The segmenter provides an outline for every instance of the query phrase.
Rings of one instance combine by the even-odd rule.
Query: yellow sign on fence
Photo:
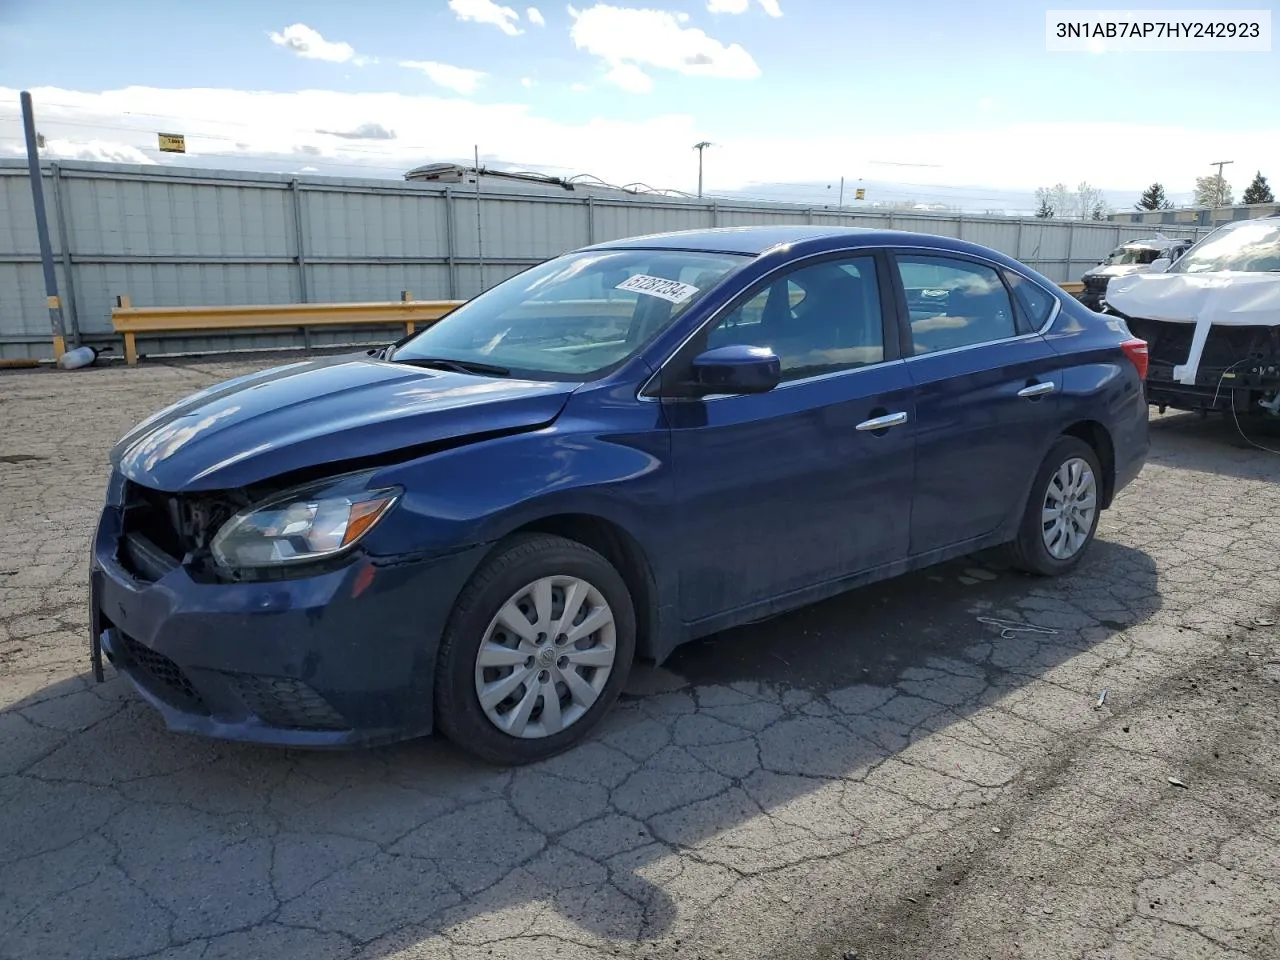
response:
[[[185,153],[185,139],[184,135],[176,134],[158,133],[159,149],[162,152]]]
[[[865,188],[857,188],[855,192],[855,200],[861,200],[865,199]]]

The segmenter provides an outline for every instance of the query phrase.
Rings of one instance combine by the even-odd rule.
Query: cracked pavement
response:
[[[359,753],[305,754],[174,736],[108,666],[108,683],[93,685],[87,668],[87,555],[113,442],[143,416],[195,389],[267,362],[240,360],[0,375],[0,958],[134,960],[561,957],[1156,958],[1280,958],[1280,457],[1240,447],[1227,426],[1178,414],[1153,419],[1153,455],[1143,475],[1103,518],[1098,544],[1078,572],[1056,582],[1020,577],[984,556],[951,563],[684,647],[662,668],[638,668],[625,698],[590,742],[552,761],[513,771],[480,766],[433,739]]]

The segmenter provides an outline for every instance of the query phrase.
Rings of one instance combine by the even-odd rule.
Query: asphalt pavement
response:
[[[0,959],[27,960],[484,958],[1065,958],[1280,958],[1280,456],[1243,446],[1225,424],[1178,414],[1155,418],[1150,465],[1103,518],[1098,542],[1078,572],[1053,582],[1015,575],[990,556],[971,557],[683,647],[661,668],[639,668],[624,699],[590,742],[552,761],[512,771],[482,766],[434,739],[357,753],[301,753],[173,736],[114,672],[99,686],[88,675],[87,549],[104,488],[107,450],[131,425],[159,407],[261,360],[0,374]]]

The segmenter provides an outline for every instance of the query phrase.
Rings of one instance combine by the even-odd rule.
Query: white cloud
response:
[[[707,0],[707,10],[712,13],[720,13],[738,15],[745,13],[749,8],[750,0]],[[779,0],[759,0],[761,8],[771,17],[781,17],[782,13],[779,4]]]
[[[643,68],[654,67],[688,75],[750,80],[760,75],[759,67],[749,53],[738,44],[725,45],[696,28],[682,26],[689,15],[649,9],[618,8],[603,3],[582,11],[568,8],[575,21],[569,34],[577,47],[601,58],[610,68],[604,79],[630,92],[645,92],[652,88],[652,81]]]
[[[363,123],[352,129],[343,131],[324,129],[319,129],[315,132],[352,140],[390,140],[396,138],[395,131],[387,129],[384,125],[377,123]]]
[[[521,79],[521,84],[524,88],[528,89],[535,86],[535,81],[531,78],[525,77]]]
[[[570,89],[572,92],[579,93],[588,92],[591,88],[586,84],[578,82],[571,84]]]
[[[522,33],[521,29],[516,25],[519,19],[519,13],[510,7],[500,5],[493,0],[449,0],[449,7],[461,21],[469,21],[496,26],[505,33],[513,36]]]
[[[157,163],[134,145],[95,139],[83,142],[52,138],[46,140],[44,147],[39,150],[41,158],[52,160],[75,160],[149,165]],[[25,146],[20,142],[16,141],[10,144],[0,144],[0,156],[26,156]]]
[[[545,26],[546,21],[542,13],[535,7],[529,7],[526,12],[527,19],[533,24],[537,26]]]
[[[1213,122],[1188,116],[1183,126],[1073,121],[1026,124],[943,125],[915,134],[833,133],[820,124],[717,126],[715,115],[657,114],[638,120],[612,120],[610,111],[590,121],[570,123],[548,118],[527,104],[476,102],[461,96],[387,93],[288,92],[136,87],[96,92],[33,88],[41,129],[58,156],[287,172],[311,165],[326,175],[398,177],[412,167],[434,160],[469,161],[475,144],[496,163],[568,174],[591,173],[615,184],[642,181],[659,187],[696,188],[696,155],[688,147],[705,138],[715,143],[714,162],[708,157],[708,189],[717,191],[758,184],[829,180],[843,172],[853,178],[876,170],[872,162],[893,159],[928,165],[898,175],[934,190],[920,189],[920,196],[947,194],[946,187],[996,185],[1003,191],[1087,180],[1114,197],[1139,191],[1157,178],[1173,193],[1189,190],[1204,165],[1193,151],[1165,151],[1155,159],[1140,150],[1097,150],[1098,142],[1120,144],[1211,142],[1250,174],[1280,154],[1280,120],[1261,121],[1248,130],[1214,126]],[[186,134],[187,156],[157,153],[157,128]],[[21,126],[0,118],[0,151],[21,155]],[[352,140],[315,131],[357,131],[375,124],[396,134],[396,139]],[[0,87],[0,102],[16,102],[18,90]]]
[[[646,93],[652,90],[653,82],[649,75],[632,63],[618,62],[604,76],[604,80],[628,92],[635,93]]]
[[[408,60],[400,62],[400,66],[417,70],[425,74],[433,83],[461,94],[468,95],[474,93],[486,75],[484,72],[432,61],[417,61]]]
[[[286,27],[281,33],[273,32],[268,35],[273,43],[294,51],[300,58],[321,60],[337,63],[353,62],[359,65],[364,62],[363,58],[356,57],[354,48],[346,42],[334,42],[325,40],[321,34],[312,28],[302,23],[296,23]]]

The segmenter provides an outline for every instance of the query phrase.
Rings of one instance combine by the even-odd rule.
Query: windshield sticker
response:
[[[698,288],[692,285],[673,280],[640,274],[636,274],[619,284],[615,289],[633,291],[660,298],[675,304],[683,303],[699,292]]]

